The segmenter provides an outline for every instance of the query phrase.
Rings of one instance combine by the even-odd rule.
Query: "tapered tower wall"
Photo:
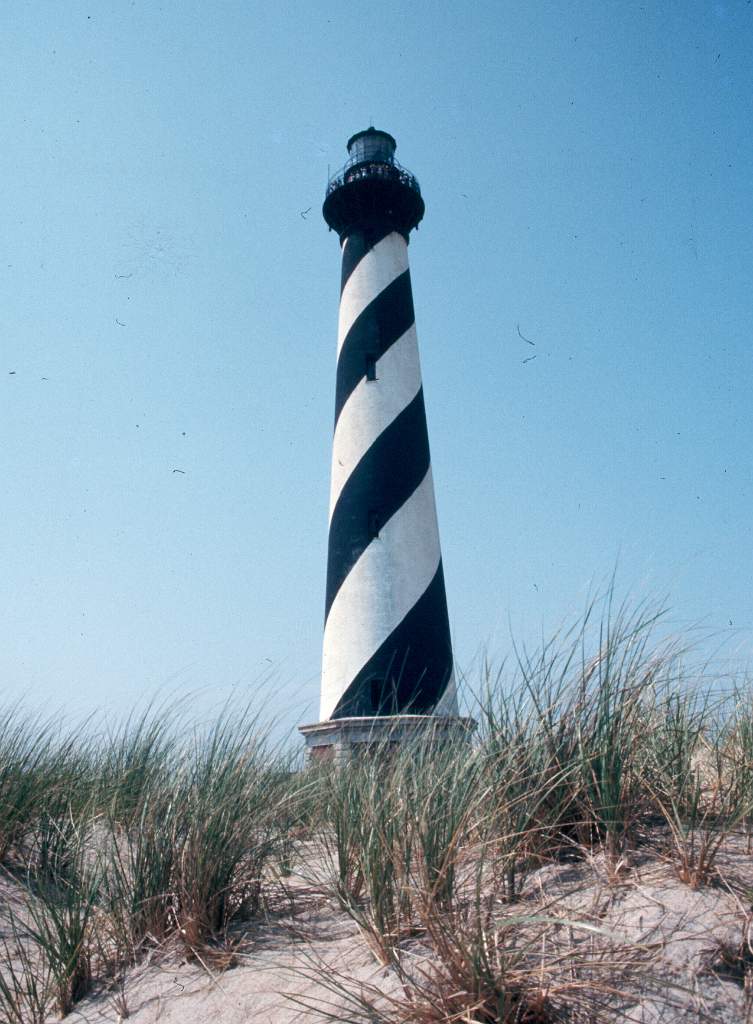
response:
[[[342,243],[342,282],[338,336],[335,416],[330,496],[328,561],[320,718],[401,714],[456,713],[452,656],[406,240],[400,232],[353,229]]]

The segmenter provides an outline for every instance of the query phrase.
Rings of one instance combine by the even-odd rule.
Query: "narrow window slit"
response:
[[[380,714],[382,710],[383,694],[383,686],[384,680],[378,677],[370,679],[370,701],[372,713]]]
[[[378,511],[374,510],[370,510],[368,514],[368,531],[370,539],[378,538],[381,524],[380,523],[380,516]]]
[[[377,381],[376,366],[376,356],[368,353],[365,358],[366,362],[366,381]]]

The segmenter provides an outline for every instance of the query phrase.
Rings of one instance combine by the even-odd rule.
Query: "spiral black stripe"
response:
[[[419,600],[351,682],[336,705],[332,718],[403,713],[423,714],[432,712],[442,695],[452,674],[453,662],[443,569],[441,560],[436,574]]]
[[[379,359],[414,323],[415,319],[409,269],[396,278],[364,309],[351,326],[342,344],[337,365],[335,425],[345,403],[361,379],[365,377],[367,356]]]
[[[450,713],[455,706],[451,644],[435,506],[407,249],[407,231],[396,231],[389,203],[379,212],[380,191],[367,218],[350,218],[356,225],[343,242],[327,576],[321,706],[322,718],[401,713]]]
[[[423,393],[420,388],[415,397],[379,436],[359,462],[345,484],[334,507],[330,522],[329,535],[325,622],[338,591],[353,566],[374,537],[374,532],[389,521],[421,483],[429,468],[430,458]]]
[[[381,227],[377,229],[365,229],[349,236],[344,243],[342,254],[341,285],[341,294],[351,275],[366,254],[393,230],[388,227]]]

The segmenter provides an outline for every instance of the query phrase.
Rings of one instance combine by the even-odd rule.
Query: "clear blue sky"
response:
[[[83,711],[103,706],[119,713],[160,687],[223,696],[230,687],[271,695],[272,707],[291,723],[315,717],[321,642],[339,270],[339,246],[319,215],[328,171],[344,162],[346,137],[371,123],[397,136],[399,158],[420,180],[428,209],[410,251],[450,613],[459,667],[468,668],[482,644],[505,652],[510,627],[527,639],[582,608],[588,588],[618,565],[621,589],[668,596],[676,625],[699,621],[725,636],[727,654],[747,664],[753,644],[752,320],[753,4],[736,2],[310,3],[34,0],[3,4],[1,20],[0,449],[0,673],[4,697]]]

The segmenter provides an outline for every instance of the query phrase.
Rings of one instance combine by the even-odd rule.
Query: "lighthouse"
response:
[[[312,756],[342,752],[386,732],[397,741],[429,726],[444,732],[468,720],[458,719],[453,660],[408,258],[409,235],[423,218],[425,207],[417,179],[395,160],[396,141],[390,134],[371,127],[350,137],[346,165],[330,179],[323,207],[324,220],[341,240],[341,270],[321,690],[319,724],[300,727]]]

